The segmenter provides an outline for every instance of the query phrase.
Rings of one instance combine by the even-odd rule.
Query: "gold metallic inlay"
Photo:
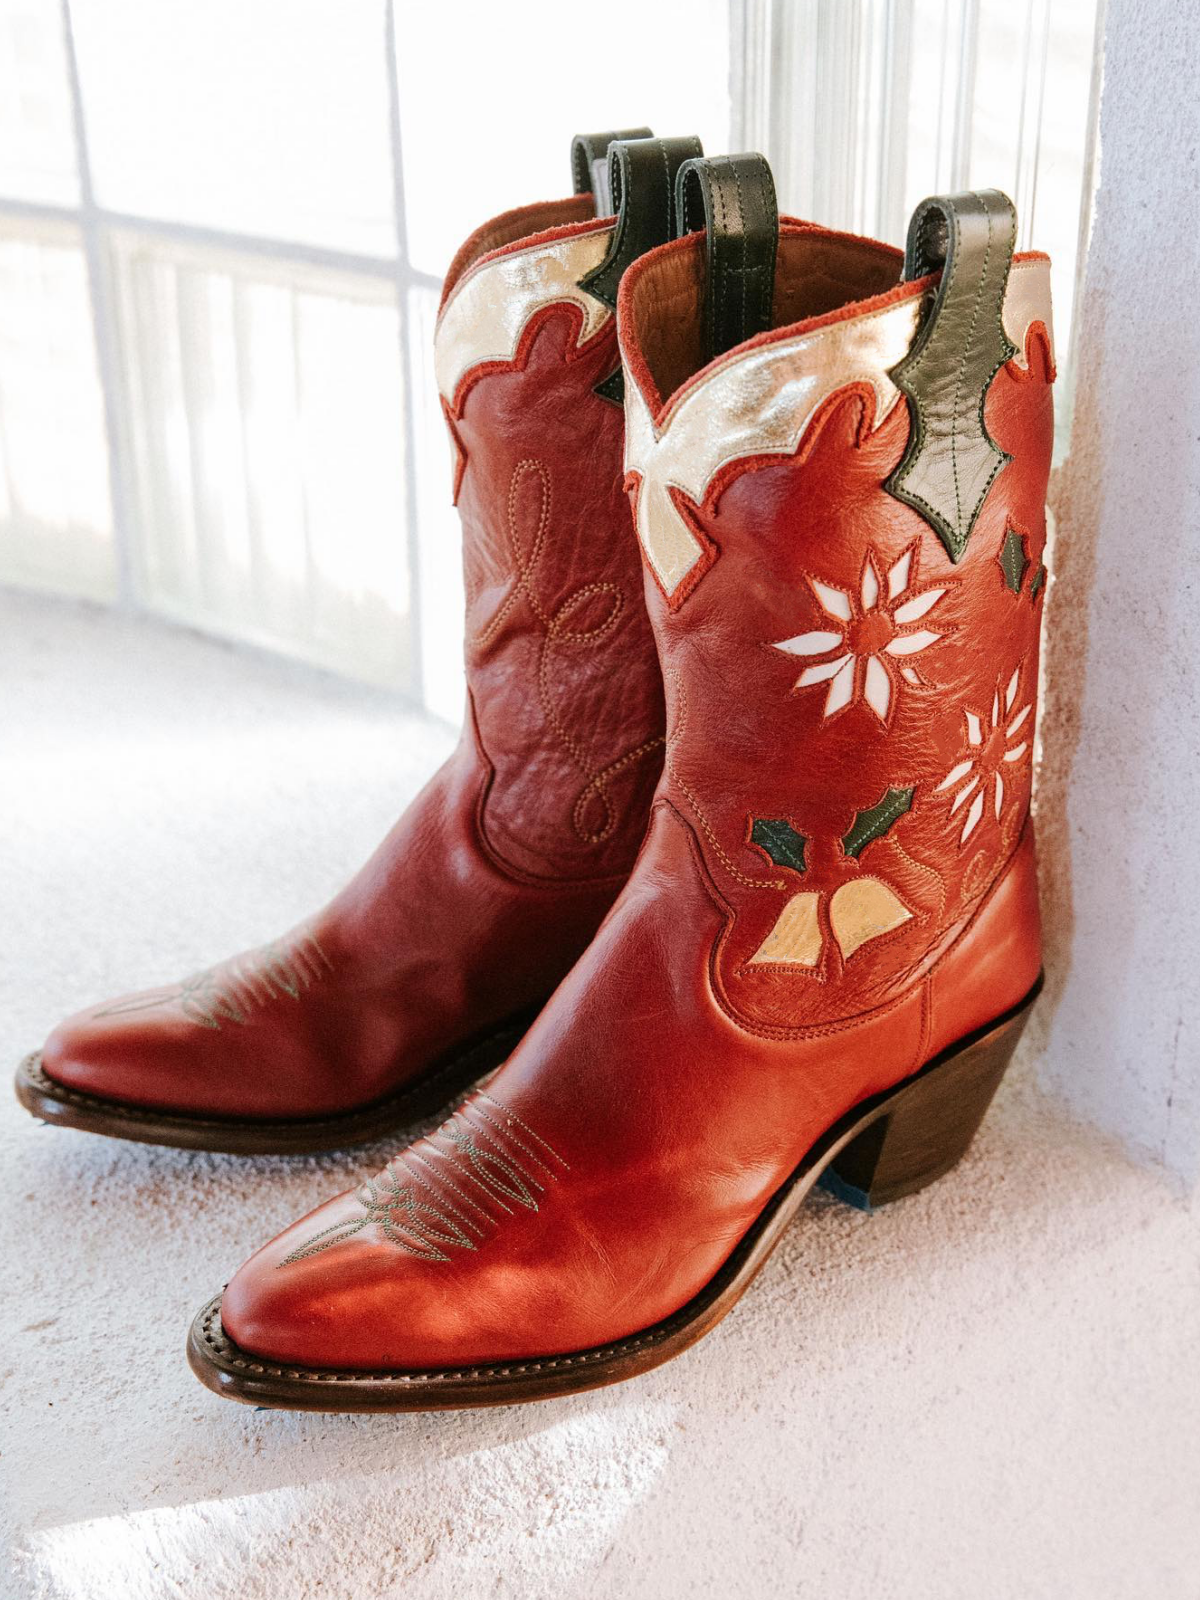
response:
[[[750,960],[750,964],[783,964],[815,967],[821,956],[822,938],[818,915],[819,894],[811,892],[799,892],[788,901],[768,936]]]
[[[862,945],[891,931],[910,919],[912,914],[887,885],[877,878],[864,877],[844,885],[837,890],[831,901],[830,919],[833,932],[844,958],[849,959]]]

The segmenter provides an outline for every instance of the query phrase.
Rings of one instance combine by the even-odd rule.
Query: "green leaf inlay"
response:
[[[1015,593],[1019,593],[1027,570],[1030,564],[1025,552],[1024,539],[1009,527],[998,558],[1008,587]]]
[[[798,833],[786,819],[754,819],[749,840],[764,851],[772,864],[787,867],[801,873],[805,871],[805,852],[806,838]]]
[[[1046,581],[1046,569],[1044,564],[1040,564],[1031,582],[1029,593],[1031,602],[1036,603],[1040,592]]]
[[[841,841],[844,854],[849,857],[858,858],[867,845],[885,835],[899,818],[910,809],[915,790],[915,786],[903,789],[890,788],[875,806],[858,812],[850,829]]]

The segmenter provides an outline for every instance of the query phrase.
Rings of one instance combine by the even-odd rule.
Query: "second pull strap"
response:
[[[611,196],[608,192],[607,159],[610,147],[617,141],[652,138],[652,130],[647,127],[574,135],[571,148],[571,158],[573,185],[575,194],[593,193],[596,197],[596,215],[601,216],[611,213]]]
[[[608,154],[608,180],[616,216],[610,248],[600,265],[579,280],[579,287],[615,310],[620,281],[627,267],[645,252],[669,241],[676,232],[675,179],[683,163],[702,154],[701,141],[695,136],[622,140],[611,143]],[[617,368],[596,387],[597,395],[620,406],[624,400],[624,372],[618,360]]]
[[[708,360],[771,327],[776,257],[779,234],[777,201],[770,166],[762,155],[748,154],[690,160],[680,168],[676,181],[676,207],[679,234],[706,228],[705,266],[706,276],[705,319],[706,356]]]
[[[608,176],[617,220],[608,254],[599,266],[582,279],[579,286],[615,310],[620,280],[626,268],[643,253],[669,241],[675,234],[675,185],[677,173],[686,162],[702,154],[702,144],[696,136],[615,141],[608,150]]]

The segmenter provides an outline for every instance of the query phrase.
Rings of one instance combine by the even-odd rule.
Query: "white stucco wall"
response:
[[[1200,100],[1195,91],[1195,63],[1200,57],[1200,8],[1170,0],[1109,0],[1104,91],[1101,110],[1102,174],[1080,322],[1076,409],[1070,456],[1051,493],[1059,528],[1047,661],[1046,759],[1039,806],[1049,982],[1041,1018],[1044,1085],[1142,1155],[1163,1163],[1190,1188],[1200,1179],[1200,309]]]

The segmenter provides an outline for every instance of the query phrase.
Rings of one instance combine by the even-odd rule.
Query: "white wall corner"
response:
[[[1047,644],[1046,765],[1038,792],[1048,983],[1039,1021],[1042,1083],[1075,1112],[1118,1136],[1133,1153],[1164,1165],[1189,1190],[1200,1180],[1200,320],[1195,311],[1200,275],[1200,100],[1192,90],[1200,45],[1200,9],[1170,0],[1109,0],[1101,126],[1102,171],[1078,332],[1077,400],[1069,458],[1051,486],[1059,530]]]

